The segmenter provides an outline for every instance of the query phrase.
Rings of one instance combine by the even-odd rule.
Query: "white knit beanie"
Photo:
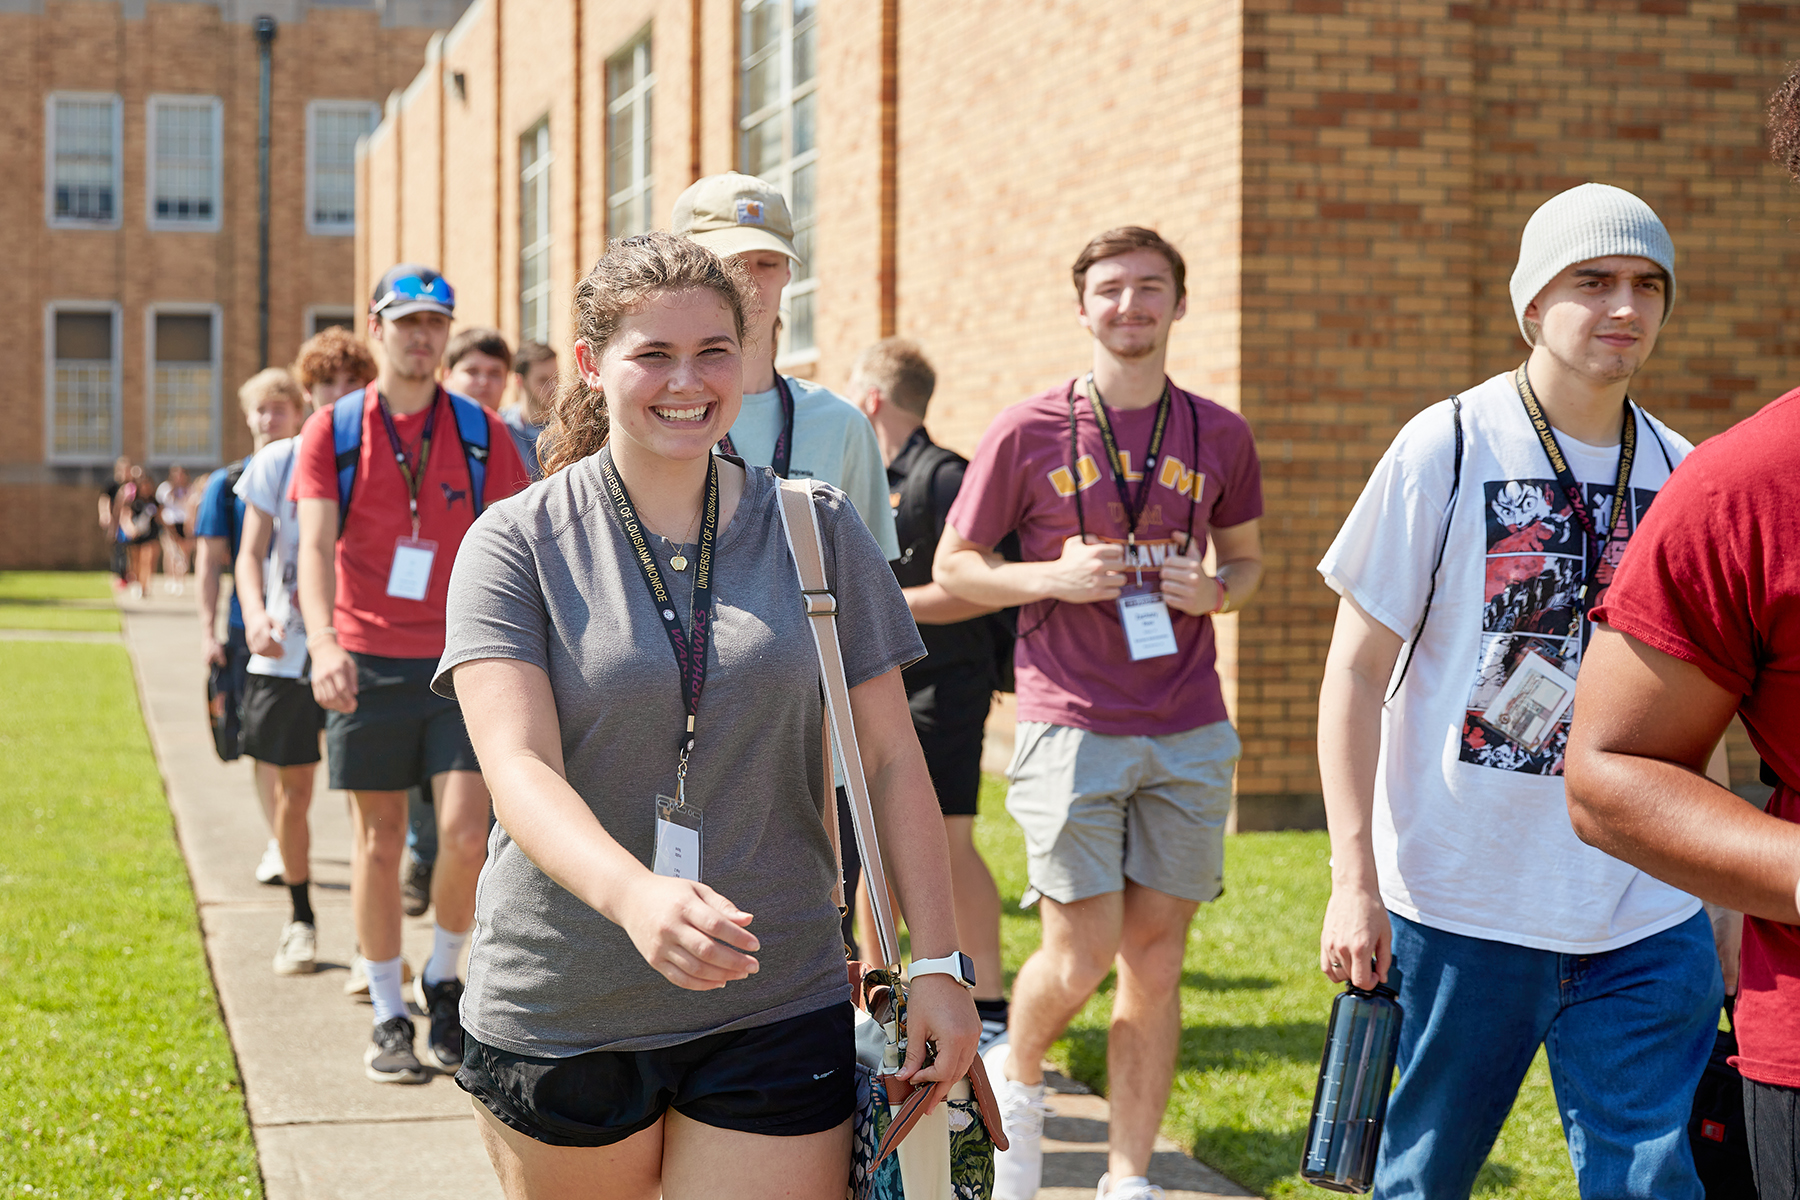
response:
[[[1608,256],[1632,256],[1650,259],[1668,274],[1662,318],[1665,325],[1674,305],[1676,286],[1673,242],[1665,226],[1646,202],[1626,190],[1598,183],[1585,183],[1550,198],[1530,217],[1522,233],[1518,261],[1509,286],[1517,320],[1528,344],[1532,341],[1525,329],[1525,309],[1562,270],[1577,263]]]

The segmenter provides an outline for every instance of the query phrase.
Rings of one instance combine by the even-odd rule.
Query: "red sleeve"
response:
[[[290,495],[292,500],[321,499],[339,500],[331,406],[326,406],[313,414],[304,424]]]
[[[1741,695],[1750,691],[1757,673],[1757,645],[1748,542],[1758,525],[1753,502],[1731,479],[1729,459],[1702,450],[1690,455],[1654,500],[1645,519],[1630,540],[1614,580],[1592,617],[1651,647],[1693,665],[1726,691]]]
[[[523,490],[531,483],[528,471],[519,455],[509,429],[492,411],[486,413],[489,429],[489,448],[488,473],[483,502],[485,506],[510,497]]]
[[[1229,477],[1213,510],[1209,524],[1217,528],[1229,528],[1263,516],[1264,506],[1261,485],[1260,461],[1248,423],[1240,414],[1228,413],[1236,445]]]
[[[977,545],[992,547],[1018,528],[1024,516],[1025,486],[1018,461],[1019,437],[1019,413],[1016,408],[1005,411],[989,426],[964,474],[963,484],[946,520],[964,539]]]

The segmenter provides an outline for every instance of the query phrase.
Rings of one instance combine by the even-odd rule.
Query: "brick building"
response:
[[[0,102],[0,219],[8,230],[7,285],[0,293],[0,352],[12,365],[0,402],[8,434],[0,443],[0,566],[104,566],[107,551],[94,522],[96,490],[121,452],[160,471],[176,461],[200,472],[245,453],[249,435],[236,415],[235,387],[259,367],[259,17],[271,16],[269,361],[283,364],[320,324],[353,319],[354,144],[378,120],[380,99],[415,73],[429,37],[455,20],[466,0],[279,0],[164,3],[150,0],[0,0],[0,71],[9,82]]]
[[[357,292],[397,258],[439,263],[459,289],[461,317],[567,344],[570,288],[610,235],[667,222],[674,196],[697,175],[738,168],[783,182],[809,245],[809,271],[790,294],[785,368],[840,385],[863,344],[893,331],[920,339],[940,370],[933,432],[967,452],[999,407],[1074,374],[1087,360],[1086,337],[1073,322],[1068,263],[1092,232],[1128,221],[1154,225],[1182,246],[1190,262],[1190,313],[1173,342],[1173,377],[1246,414],[1264,453],[1268,576],[1255,606],[1221,623],[1221,665],[1246,748],[1239,781],[1244,827],[1316,819],[1315,696],[1336,600],[1312,570],[1383,447],[1419,408],[1523,359],[1506,287],[1524,217],[1549,194],[1592,178],[1626,187],[1649,199],[1671,227],[1679,251],[1680,303],[1636,395],[1693,440],[1713,434],[1795,383],[1783,330],[1795,314],[1778,289],[1794,264],[1800,196],[1765,155],[1760,105],[1800,50],[1800,5],[1667,0],[1149,0],[1126,8],[1041,0],[476,0],[403,94],[391,97],[359,173]]]

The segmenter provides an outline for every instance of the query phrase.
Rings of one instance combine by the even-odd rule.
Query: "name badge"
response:
[[[703,816],[699,811],[674,798],[658,795],[656,799],[655,844],[652,869],[655,875],[700,882]]]
[[[387,589],[388,596],[418,601],[426,600],[437,542],[402,536],[397,541]]]
[[[1178,649],[1169,612],[1160,592],[1143,592],[1121,595],[1117,602],[1131,660],[1138,661],[1174,654]]]
[[[1576,679],[1532,650],[1516,666],[1496,699],[1482,714],[1485,721],[1495,729],[1526,748],[1535,751],[1545,744],[1572,703],[1576,686]]]

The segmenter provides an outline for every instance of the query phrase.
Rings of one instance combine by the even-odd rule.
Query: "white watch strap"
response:
[[[964,977],[962,964],[965,957],[959,952],[955,952],[940,958],[923,960],[915,959],[910,965],[908,973],[909,979],[915,979],[921,975],[942,974],[951,976],[966,987],[974,987],[973,982]]]

